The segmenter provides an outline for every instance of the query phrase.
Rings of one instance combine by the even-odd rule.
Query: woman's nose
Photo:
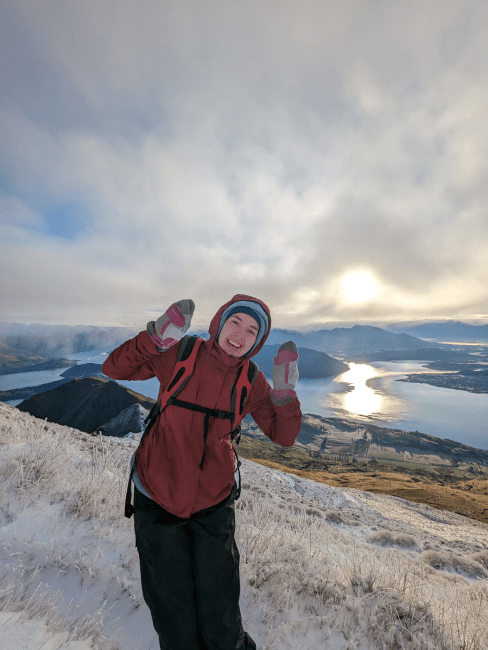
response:
[[[238,342],[242,342],[244,338],[244,333],[241,329],[237,329],[234,334],[238,341]]]

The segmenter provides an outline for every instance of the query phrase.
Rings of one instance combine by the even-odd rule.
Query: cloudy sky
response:
[[[488,313],[488,7],[486,0],[142,0],[17,0],[2,3],[0,10],[0,321],[143,326],[178,298],[193,298],[196,304],[195,324],[206,324],[215,310],[235,293],[253,294],[269,303],[276,327],[436,319],[486,320]]]

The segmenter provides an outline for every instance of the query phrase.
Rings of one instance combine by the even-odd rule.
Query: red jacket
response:
[[[234,469],[235,459],[230,440],[230,420],[212,418],[205,448],[204,467],[200,469],[203,447],[203,424],[204,414],[169,404],[164,410],[139,448],[136,458],[136,470],[142,484],[152,498],[164,508],[178,517],[187,518],[193,513],[216,504],[229,496],[234,482]],[[210,338],[200,346],[193,373],[188,383],[178,395],[178,399],[215,409],[230,411],[231,388],[244,358],[229,357],[218,345],[216,338],[222,314],[232,303],[243,300],[252,300],[259,303],[268,315],[271,328],[271,320],[268,307],[262,302],[249,296],[239,294],[221,307],[212,320],[209,328]],[[146,331],[142,331],[137,336],[121,345],[109,355],[102,368],[104,374],[114,379],[141,380],[157,377],[160,383],[159,397],[171,378],[177,358],[179,343],[160,354]],[[301,427],[301,412],[298,398],[283,406],[275,406],[270,399],[270,385],[260,370],[245,405],[244,414],[250,413],[263,432],[275,443],[288,447],[294,444]],[[267,340],[267,333],[249,357],[257,353]]]

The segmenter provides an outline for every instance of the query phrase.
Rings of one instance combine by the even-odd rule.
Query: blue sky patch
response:
[[[84,232],[86,228],[87,221],[89,221],[91,216],[84,207],[73,203],[64,203],[54,205],[43,211],[45,223],[45,231],[47,235],[69,239],[74,239]]]

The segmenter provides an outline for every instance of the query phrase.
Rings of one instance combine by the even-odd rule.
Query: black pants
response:
[[[150,610],[154,627],[159,637],[161,650],[256,650],[255,642],[243,630],[239,604],[240,588],[239,565],[239,552],[234,538],[236,485],[229,497],[218,504],[193,514],[189,519],[177,518],[136,489],[134,497],[136,546],[139,552],[142,589],[145,600]]]

